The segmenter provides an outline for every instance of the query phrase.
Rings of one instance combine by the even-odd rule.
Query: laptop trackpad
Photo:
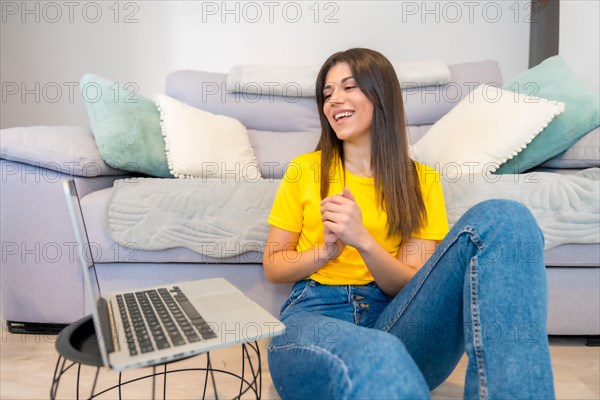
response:
[[[194,301],[204,310],[211,314],[218,313],[216,314],[221,314],[229,312],[237,312],[241,310],[248,309],[255,307],[254,303],[241,293],[236,291],[228,292],[204,296],[194,296]]]

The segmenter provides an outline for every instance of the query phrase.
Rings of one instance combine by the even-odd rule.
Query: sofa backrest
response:
[[[314,150],[320,134],[320,124],[316,104],[314,97],[289,97],[266,94],[232,93],[226,90],[227,74],[187,70],[179,70],[171,73],[167,76],[165,94],[192,106],[216,114],[225,115],[238,119],[247,129],[264,178],[280,178],[290,160],[298,155]],[[407,87],[402,91],[411,142],[416,142],[430,125],[434,123],[468,95],[470,91],[480,84],[502,85],[502,77],[497,61],[483,61],[477,62],[449,65],[451,75],[450,82],[446,85],[422,87]]]
[[[217,114],[227,115],[238,119],[249,129],[286,132],[320,129],[319,121],[314,98],[277,96],[266,94],[232,93],[226,91],[226,82],[227,74],[187,70],[171,72],[166,78],[166,94],[187,104]],[[451,109],[475,87],[480,84],[502,85],[502,76],[497,62],[493,61],[478,62],[449,65],[451,76],[450,83],[441,86],[413,87],[405,88],[403,95],[408,125],[423,125],[432,124]]]

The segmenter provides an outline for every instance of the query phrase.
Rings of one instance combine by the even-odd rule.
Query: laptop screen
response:
[[[67,202],[67,207],[77,243],[76,250],[76,255],[81,267],[84,283],[85,301],[90,304],[92,311],[92,316],[95,330],[99,348],[102,359],[105,366],[109,366],[108,359],[107,348],[105,340],[111,340],[109,336],[103,334],[103,327],[105,332],[110,331],[110,327],[106,326],[102,327],[97,305],[101,295],[100,288],[95,270],[94,257],[94,249],[89,239],[77,190],[74,180],[70,179],[63,182],[63,187]]]

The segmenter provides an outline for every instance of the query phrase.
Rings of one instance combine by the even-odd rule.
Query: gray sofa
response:
[[[85,303],[82,278],[75,257],[76,243],[70,226],[61,181],[73,177],[77,184],[91,241],[99,250],[96,256],[97,270],[102,291],[219,276],[226,278],[275,315],[288,292],[290,285],[277,285],[266,281],[262,271],[261,254],[252,252],[224,260],[208,257],[182,247],[159,251],[140,250],[121,246],[111,240],[105,228],[105,210],[113,182],[131,174],[108,167],[102,160],[88,127],[27,127],[2,130],[1,179],[1,215],[2,257],[0,269],[2,317],[6,320],[11,331],[51,330],[76,320],[88,313],[90,305]],[[176,71],[166,78],[166,94],[196,107],[237,118],[247,127],[264,178],[280,178],[289,160],[302,153],[313,150],[319,135],[319,123],[314,98],[247,97],[224,92],[226,74],[192,71]],[[564,244],[545,252],[549,290],[549,333],[556,335],[600,335],[600,248],[597,244]],[[463,91],[458,98],[445,96],[443,87],[413,88],[404,92],[409,133],[413,142],[419,139],[433,123],[452,108],[477,83],[502,83],[502,77],[496,62],[486,61],[450,66],[452,84]],[[598,130],[585,140],[597,140]],[[549,169],[555,172],[571,173],[574,171]]]

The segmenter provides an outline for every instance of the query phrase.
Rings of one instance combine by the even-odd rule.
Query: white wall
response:
[[[29,125],[88,124],[85,106],[75,85],[84,73],[92,72],[123,84],[131,82],[137,85],[141,94],[148,96],[155,92],[163,92],[165,74],[178,69],[192,69],[227,72],[232,65],[241,63],[290,65],[299,64],[321,64],[328,55],[342,49],[360,46],[378,49],[394,62],[437,58],[449,63],[494,59],[499,62],[506,80],[527,69],[529,33],[529,0],[493,1],[301,1],[211,2],[191,1],[73,2],[3,1],[0,46],[2,97],[0,116],[2,128]]]
[[[577,75],[589,88],[597,93],[599,92],[600,68],[600,0],[570,0],[560,2],[559,53],[567,62]]]

